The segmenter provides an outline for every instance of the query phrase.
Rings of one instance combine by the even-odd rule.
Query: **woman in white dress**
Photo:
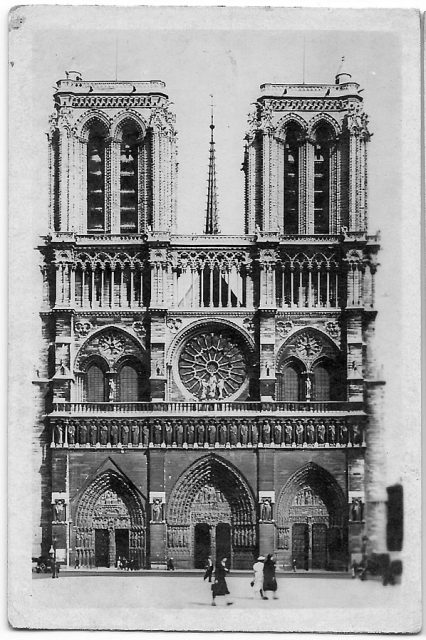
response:
[[[254,592],[256,598],[258,594],[262,599],[266,599],[263,593],[263,583],[264,575],[263,577],[264,564],[264,560],[265,560],[264,556],[259,556],[255,564],[253,565],[254,577],[252,584]]]

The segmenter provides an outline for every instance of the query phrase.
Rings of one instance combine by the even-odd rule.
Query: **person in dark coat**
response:
[[[263,591],[266,599],[267,598],[266,593],[268,591],[273,591],[273,599],[277,599],[276,593],[277,589],[277,583],[275,575],[276,568],[275,567],[275,561],[272,554],[268,554],[266,559],[264,563],[263,574]]]
[[[227,558],[223,558],[216,566],[215,571],[215,578],[214,582],[211,587],[212,593],[212,606],[216,606],[215,598],[218,596],[228,596],[230,593],[227,586],[226,579],[226,574],[229,573],[229,569],[226,566]],[[229,605],[233,604],[228,598],[225,604]]]
[[[207,578],[210,583],[212,582],[213,566],[213,562],[211,556],[208,556],[205,567],[205,573],[203,578],[204,582]]]

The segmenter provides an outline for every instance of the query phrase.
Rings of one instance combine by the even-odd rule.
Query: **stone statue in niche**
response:
[[[208,395],[209,389],[207,381],[203,379],[201,379],[200,382],[201,388],[201,392],[200,399],[202,400],[206,400]]]
[[[220,425],[219,430],[219,441],[220,445],[226,445],[227,439],[227,427],[226,423],[222,422]]]
[[[187,423],[186,434],[186,438],[188,445],[193,445],[194,443],[194,425],[191,421]]]
[[[345,422],[343,422],[339,424],[339,432],[340,444],[347,445],[348,443],[348,430],[346,425]]]
[[[121,428],[121,444],[125,446],[127,446],[129,442],[129,427],[127,421],[123,421]]]
[[[217,378],[215,374],[211,374],[208,380],[207,385],[208,390],[207,391],[207,397],[210,401],[216,399],[217,383]]]
[[[280,445],[281,445],[282,439],[282,427],[280,422],[277,422],[274,427],[274,440],[275,444]]]
[[[352,499],[351,510],[351,520],[355,522],[358,522],[362,520],[362,500],[358,498],[354,498]]]
[[[317,429],[317,438],[318,444],[324,444],[325,440],[326,427],[325,426],[323,422],[321,421],[318,426]]]
[[[285,444],[287,445],[291,445],[293,441],[293,428],[291,422],[287,421],[285,424]]]
[[[144,446],[148,446],[149,442],[149,425],[146,421],[143,423],[142,432],[142,438],[143,444]]]
[[[336,427],[334,423],[335,422],[330,422],[329,426],[328,427],[328,440],[329,444],[333,444],[333,446],[336,442]]]
[[[264,522],[268,522],[272,520],[272,507],[271,500],[268,498],[264,498],[262,499],[261,510],[261,520]]]
[[[308,420],[307,427],[306,426],[307,438],[307,443],[310,444],[314,444],[315,440],[315,428],[312,420]]]
[[[356,445],[361,445],[362,443],[362,433],[359,425],[354,424],[352,429],[353,433],[353,443]]]
[[[223,399],[225,384],[224,379],[220,377],[217,382],[217,389],[218,399],[221,400]]]
[[[55,440],[56,444],[61,445],[63,444],[63,430],[62,425],[61,423],[57,423],[55,426]]]
[[[240,427],[240,441],[243,446],[247,445],[248,441],[248,426],[246,422],[243,422]]]
[[[271,429],[270,424],[268,420],[263,421],[262,435],[262,439],[264,444],[270,444],[271,438]]]
[[[157,376],[161,376],[163,375],[163,371],[161,362],[159,359],[156,364],[156,374]]]
[[[299,420],[296,425],[296,443],[297,445],[301,445],[303,444],[304,436],[304,428],[303,423]]]
[[[178,421],[177,425],[176,426],[176,437],[175,435],[177,445],[178,447],[182,447],[184,439],[184,430],[183,426],[182,421]]]
[[[132,445],[138,446],[139,442],[139,425],[135,420],[131,421],[131,439]]]
[[[154,444],[157,445],[161,445],[162,441],[162,428],[160,422],[157,420],[154,425]]]
[[[115,397],[115,389],[116,387],[114,379],[111,377],[108,382],[108,387],[109,401],[112,402],[114,401]]]
[[[98,440],[98,431],[96,423],[92,422],[90,425],[89,431],[90,435],[90,443],[93,447],[97,444]]]
[[[116,423],[115,419],[113,422],[112,420],[110,431],[111,443],[113,446],[117,446],[119,437],[118,431],[119,432],[117,421]]]
[[[203,421],[199,421],[197,425],[197,442],[199,446],[203,446],[204,445],[205,427]]]
[[[83,421],[79,426],[79,441],[81,445],[86,445],[87,443],[87,427],[86,425]]]
[[[209,424],[208,429],[208,436],[209,444],[213,446],[215,444],[216,440],[216,426],[214,422],[213,421]]]
[[[62,499],[57,499],[56,501],[55,499],[54,510],[54,520],[58,522],[63,522],[65,519],[65,501]]]
[[[171,422],[167,421],[165,425],[165,441],[167,446],[171,446],[172,445],[173,437],[173,428]]]
[[[259,441],[258,428],[258,426],[256,422],[252,422],[251,427],[251,441],[253,446],[257,446]]]
[[[74,421],[70,421],[68,427],[68,442],[70,445],[74,445],[75,441],[76,429]]]
[[[162,514],[163,508],[161,499],[157,498],[155,498],[152,505],[152,521],[155,522],[162,522],[163,519]]]
[[[100,444],[104,446],[106,446],[106,445],[108,441],[108,427],[106,422],[102,421],[100,425]]]
[[[238,438],[238,430],[237,423],[233,422],[230,427],[230,442],[231,446],[235,446],[237,444]]]
[[[309,374],[307,374],[306,377],[306,399],[309,400],[311,399],[312,387],[312,382]]]

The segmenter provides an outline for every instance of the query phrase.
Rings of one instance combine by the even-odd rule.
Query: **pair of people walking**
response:
[[[267,554],[266,560],[264,556],[259,556],[255,564],[253,565],[254,577],[252,584],[255,594],[255,598],[258,594],[264,601],[269,599],[265,592],[271,591],[273,595],[273,599],[277,599],[276,590],[277,592],[277,583],[275,575],[275,571],[276,571],[274,558],[272,554]]]

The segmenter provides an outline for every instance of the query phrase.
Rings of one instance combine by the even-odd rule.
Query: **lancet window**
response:
[[[101,125],[96,123],[91,127],[88,138],[87,145],[87,229],[88,233],[104,232],[105,228],[105,163],[106,141],[106,131]]]
[[[119,402],[135,402],[141,400],[141,386],[139,373],[135,367],[130,364],[124,364],[121,368],[119,374]]]
[[[138,229],[138,158],[139,154],[138,141],[139,135],[137,129],[131,125],[127,125],[123,128],[120,149],[120,229],[121,233],[136,233]]]
[[[277,388],[277,400],[282,401],[301,401],[305,399],[305,386],[301,363],[291,362],[283,368],[282,373],[278,373]]]
[[[330,149],[333,137],[332,132],[329,126],[325,124],[321,124],[315,131],[314,150],[314,205],[313,228],[315,234],[328,234],[330,230]]]
[[[284,233],[289,234],[297,234],[299,231],[299,186],[300,148],[301,132],[299,127],[289,125],[286,132],[284,147]]]
[[[330,386],[331,381],[330,378],[330,374],[329,370],[327,366],[323,364],[318,364],[313,371],[313,397],[315,401],[327,401],[331,399]]]
[[[104,370],[97,364],[93,364],[88,367],[86,375],[86,385],[85,394],[87,402],[102,402],[106,401],[107,391],[107,387]]]

